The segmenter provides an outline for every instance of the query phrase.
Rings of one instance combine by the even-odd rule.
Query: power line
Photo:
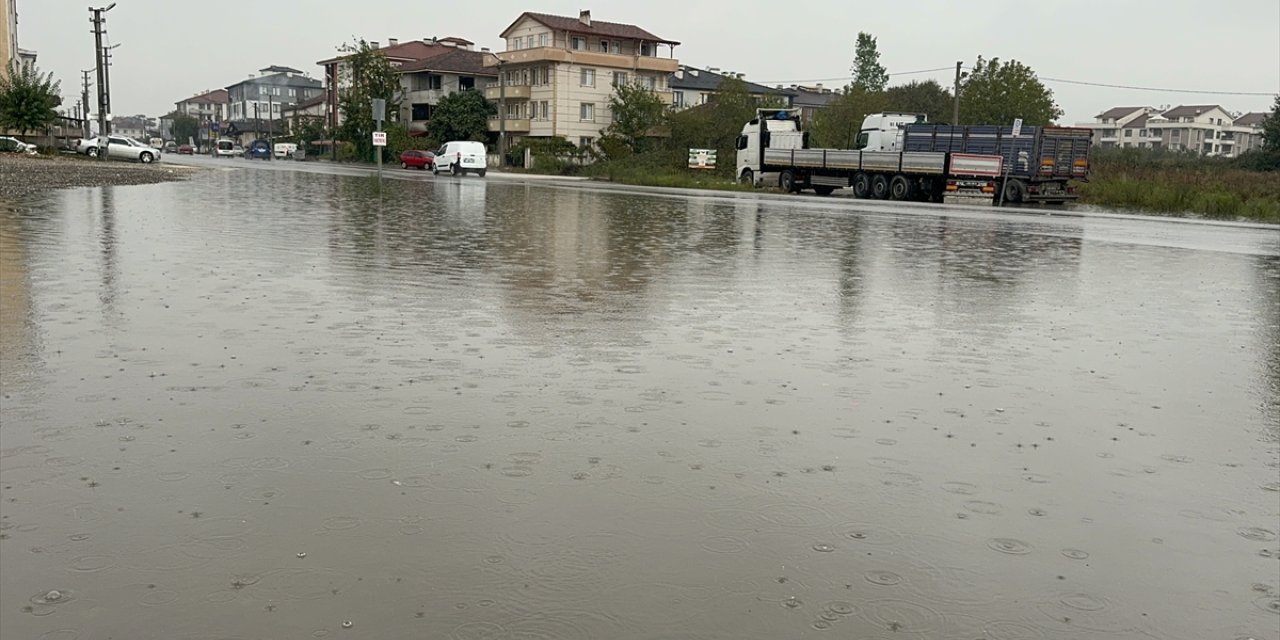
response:
[[[1039,79],[1051,82],[1111,88],[1170,93],[1178,93],[1233,96],[1274,96],[1277,92],[1249,92],[1227,91],[1193,90],[1134,86],[1091,82],[1039,76]]]
[[[841,77],[795,80],[782,80],[752,81],[758,84],[797,84],[807,82],[821,82],[852,81],[856,76],[843,76]],[[954,67],[940,67],[942,68],[927,69],[904,72],[887,73],[888,76],[913,75],[916,74],[950,70]]]

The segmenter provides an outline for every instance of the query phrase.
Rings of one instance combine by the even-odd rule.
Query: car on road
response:
[[[26,143],[12,137],[5,136],[0,138],[0,152],[11,152],[29,154],[33,154],[37,153],[37,145]]]
[[[487,166],[487,152],[483,143],[474,141],[449,141],[436,152],[433,167],[434,173],[446,172],[458,176],[473,172],[481,177],[485,177]]]
[[[298,145],[295,143],[276,143],[274,146],[274,155],[276,159],[287,159],[292,157],[298,151]]]
[[[244,151],[244,157],[251,159],[257,159],[270,160],[272,155],[272,149],[269,142],[261,138],[250,143]]]
[[[434,166],[435,152],[412,149],[403,152],[400,157],[401,165],[403,169],[407,169],[414,168],[424,170],[430,169]]]
[[[176,153],[180,155],[194,155],[194,147],[189,144],[183,144],[176,147]]]
[[[222,139],[215,142],[214,153],[214,158],[233,157],[238,157],[243,154],[243,150],[233,140],[227,139]]]
[[[120,136],[106,136],[105,143],[108,158],[114,158],[136,160],[145,164],[149,164],[160,159],[161,151],[132,138]],[[102,136],[81,140],[77,145],[77,152],[97,158],[101,150]]]

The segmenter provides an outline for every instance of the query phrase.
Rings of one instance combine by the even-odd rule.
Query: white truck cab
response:
[[[736,176],[740,182],[759,185],[761,170],[762,147],[774,149],[803,149],[807,147],[808,133],[800,131],[799,109],[762,109],[757,111],[757,117],[746,124],[736,142]],[[757,135],[767,131],[767,136]]]
[[[861,127],[856,148],[861,150],[874,151],[902,151],[905,127],[910,124],[926,123],[926,116],[912,113],[877,113],[866,116]]]

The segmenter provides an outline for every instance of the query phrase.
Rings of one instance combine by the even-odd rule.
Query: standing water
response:
[[[5,638],[210,637],[671,638],[1274,638],[1280,635],[1280,233],[1267,228],[913,208],[872,213],[831,200],[665,194],[468,179],[371,184],[363,179],[271,172],[209,172],[188,183],[54,192],[0,205],[0,635]]]

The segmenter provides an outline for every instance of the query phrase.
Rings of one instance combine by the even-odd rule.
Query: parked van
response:
[[[152,137],[149,141],[150,146],[156,149],[163,149],[165,142],[163,138],[157,137]]]
[[[487,166],[487,158],[486,149],[483,143],[472,141],[451,141],[443,145],[436,154],[433,170],[437,175],[442,172],[447,172],[459,176],[472,171],[481,177],[485,177]]]
[[[215,157],[236,157],[242,155],[243,150],[239,148],[233,140],[229,139],[219,139],[215,145]]]
[[[292,157],[296,152],[298,148],[297,144],[293,143],[276,143],[274,146],[274,156],[278,159],[286,159]]]

